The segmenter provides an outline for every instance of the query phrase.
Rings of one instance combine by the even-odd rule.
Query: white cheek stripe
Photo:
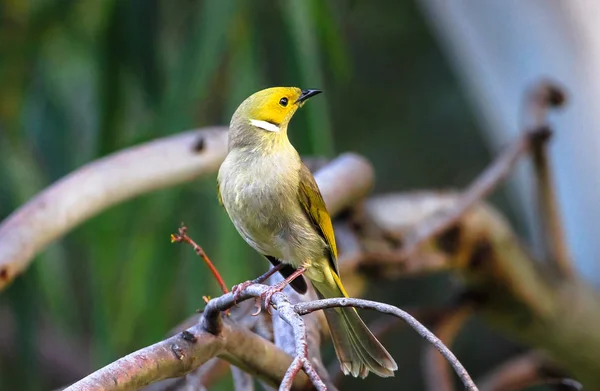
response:
[[[276,125],[272,123],[265,121],[260,120],[250,119],[250,124],[259,128],[272,132],[279,132],[280,128]]]

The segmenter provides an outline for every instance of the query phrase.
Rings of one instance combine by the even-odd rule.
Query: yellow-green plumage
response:
[[[340,280],[337,265],[337,252],[331,220],[317,185],[312,175],[303,163],[287,137],[287,126],[295,111],[303,105],[305,99],[318,92],[290,87],[278,87],[260,91],[245,100],[234,113],[230,124],[229,153],[219,171],[218,180],[219,198],[241,236],[255,249],[272,260],[276,260],[293,268],[306,267],[305,275],[320,296],[326,298],[347,296]],[[392,376],[397,367],[391,356],[367,328],[353,308],[339,308],[325,311],[337,355],[344,373],[364,377],[371,371],[381,376]]]

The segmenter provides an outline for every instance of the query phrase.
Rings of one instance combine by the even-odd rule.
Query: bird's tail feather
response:
[[[365,377],[370,371],[382,377],[393,376],[393,372],[397,369],[397,365],[391,356],[365,325],[354,308],[347,307],[343,308],[326,309],[324,311],[329,327],[334,347],[342,369],[345,374],[350,374],[355,377]],[[322,298],[347,297],[344,289],[338,276],[332,272],[335,285],[324,282],[314,282],[313,284],[318,294]]]

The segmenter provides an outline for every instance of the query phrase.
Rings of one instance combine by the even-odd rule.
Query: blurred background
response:
[[[268,86],[291,85],[326,91],[294,116],[289,135],[301,154],[331,157],[348,149],[366,155],[376,167],[376,192],[462,188],[486,166],[495,151],[516,136],[520,124],[519,109],[524,90],[540,77],[550,76],[565,84],[575,98],[560,119],[553,150],[569,238],[580,270],[589,275],[599,270],[592,257],[597,253],[600,211],[592,206],[600,187],[596,168],[599,146],[592,105],[599,90],[591,80],[600,44],[589,28],[598,6],[581,2],[424,0],[420,1],[220,0],[1,0],[0,11],[0,219],[62,176],[90,161],[135,144],[196,127],[228,123],[235,108],[246,96]],[[217,264],[229,286],[263,272],[268,265],[241,240],[216,200],[214,177],[130,200],[93,218],[41,253],[28,271],[0,295],[0,390],[48,390],[67,384],[129,352],[159,340],[172,327],[203,305],[202,295],[219,295],[219,289],[203,264],[187,246],[170,244],[169,236],[184,220],[191,235]],[[370,377],[365,381],[345,379],[342,388],[358,390],[370,386],[423,390],[420,362],[423,343],[412,331],[398,330],[384,339],[401,368],[393,381]],[[452,349],[476,378],[519,349],[473,319]],[[366,296],[405,307],[443,305],[453,287],[448,277],[440,275],[375,286]],[[517,232],[535,243],[535,233],[530,230],[526,169],[491,201],[509,217]],[[214,389],[231,390],[231,380],[227,377]]]

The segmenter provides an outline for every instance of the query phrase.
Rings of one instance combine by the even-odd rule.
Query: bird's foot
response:
[[[270,287],[260,294],[260,298],[264,301],[264,307],[271,313],[270,307],[271,305],[272,297],[274,294],[282,292],[286,286],[290,284],[293,280],[300,276],[305,272],[306,268],[305,267],[301,267],[298,269],[284,280]]]
[[[239,284],[233,286],[232,289],[234,303],[236,306],[238,301],[241,294],[248,286],[255,284],[261,284],[265,281],[271,276],[278,271],[285,265],[280,264],[270,269],[265,273],[257,278],[253,280],[249,280]]]
[[[271,306],[272,296],[276,293],[281,293],[284,289],[289,283],[286,279],[270,287],[262,293],[260,295],[260,299],[264,302],[264,306],[270,314],[271,312]]]
[[[249,280],[242,283],[235,285],[232,287],[233,301],[236,306],[238,301],[243,291],[249,286],[255,283],[253,280]]]

